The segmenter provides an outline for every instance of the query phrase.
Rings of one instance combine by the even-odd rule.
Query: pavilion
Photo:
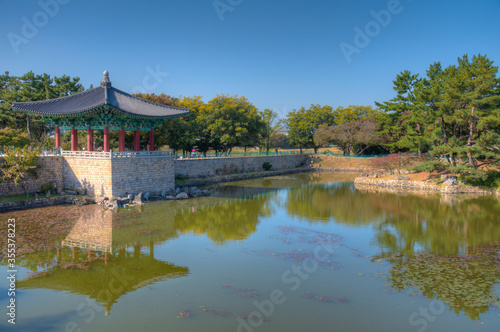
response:
[[[140,131],[149,131],[149,150],[154,151],[154,128],[163,123],[165,119],[189,115],[189,109],[173,107],[152,102],[133,96],[111,86],[108,71],[104,71],[103,78],[99,87],[68,96],[49,100],[28,102],[17,102],[12,104],[13,110],[29,114],[40,115],[48,122],[55,126],[55,132],[56,148],[61,148],[60,129],[71,130],[71,151],[78,151],[78,130],[87,130],[87,151],[94,151],[94,130],[103,130],[103,137],[104,143],[103,152],[109,152],[109,130],[119,130],[119,152],[125,152],[125,130],[134,131],[134,151],[140,151]]]

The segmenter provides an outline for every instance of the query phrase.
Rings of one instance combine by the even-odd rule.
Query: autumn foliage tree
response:
[[[345,122],[341,124],[329,126],[323,125],[318,128],[314,135],[314,140],[317,145],[323,146],[329,143],[337,145],[342,150],[345,155],[349,155],[353,153],[357,155],[362,153],[370,147],[382,144],[383,142],[383,136],[378,135],[377,132],[379,129],[377,120],[366,118],[349,122]]]
[[[1,165],[2,173],[1,180],[10,180],[14,182],[15,186],[18,186],[23,183],[27,179],[29,175],[36,177],[37,176],[37,172],[40,166],[36,164],[39,158],[37,149],[30,149],[28,146],[23,148],[7,148],[3,157],[3,164]]]

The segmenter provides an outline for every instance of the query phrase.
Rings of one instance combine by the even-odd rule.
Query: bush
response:
[[[423,162],[416,165],[412,167],[412,170],[419,172],[425,172],[442,171],[446,169],[447,167],[444,163],[438,160],[432,160],[424,162]]]
[[[476,186],[482,186],[489,187],[500,188],[500,171],[490,170],[486,172],[481,176],[475,175],[477,176],[464,175],[460,177],[460,178],[465,180],[467,184],[473,185]]]
[[[181,174],[176,174],[175,176],[175,180],[187,180],[189,177],[185,175]]]
[[[4,158],[4,162],[1,166],[3,173],[1,180],[10,180],[14,182],[15,186],[19,186],[20,184],[24,184],[24,182],[27,178],[30,175],[36,178],[38,169],[42,166],[36,165],[39,158],[38,154],[38,150],[32,150],[28,147],[15,149],[13,148],[6,149]]]
[[[267,171],[271,169],[272,167],[272,163],[268,162],[264,162],[262,166],[263,169]]]
[[[48,191],[49,191],[53,194],[55,194],[55,191],[56,189],[54,185],[50,183],[46,183],[41,185],[40,192],[45,193]]]
[[[412,163],[414,158],[409,154],[405,154],[399,153],[397,154],[391,154],[387,156],[379,157],[375,157],[371,160],[370,165],[374,170],[382,169],[388,172],[394,172],[397,170],[400,174],[402,169],[407,169]]]

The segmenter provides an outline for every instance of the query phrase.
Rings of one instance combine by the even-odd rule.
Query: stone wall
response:
[[[9,181],[0,182],[0,195],[20,194],[27,190],[32,193],[38,191],[42,184],[52,182],[57,188],[74,190],[81,194],[85,194],[93,196],[123,196],[127,193],[149,192],[153,194],[160,193],[164,190],[175,186],[175,175],[180,174],[190,178],[209,177],[219,174],[221,175],[262,171],[262,163],[267,162],[272,163],[272,170],[284,170],[297,168],[309,164],[309,155],[283,155],[281,156],[262,156],[227,158],[181,159],[175,160],[171,157],[163,156],[152,156],[145,158],[90,158],[75,156],[45,156],[40,158],[39,164],[43,166],[39,171],[38,179],[31,178],[25,181],[25,186],[16,187]]]
[[[67,204],[72,204],[74,200],[74,196],[62,195],[64,196],[59,196],[47,198],[42,197],[42,198],[15,202],[5,203],[0,203],[0,212],[3,212],[13,210],[19,210],[33,208],[49,206]]]
[[[127,194],[136,194],[140,192],[149,192],[152,194],[160,193],[167,188],[173,188],[175,184],[173,162],[173,157],[121,158],[96,158],[64,157],[64,185],[65,189],[70,189],[93,196],[123,196]]]
[[[112,196],[123,196],[127,193],[149,192],[152,194],[159,194],[166,189],[175,187],[174,162],[173,157],[161,156],[163,157],[133,158],[112,158],[112,184],[113,182]]]
[[[500,195],[500,189],[486,188],[464,185],[449,185],[443,184],[439,185],[431,182],[403,180],[396,180],[365,177],[357,177],[354,182],[356,188],[363,189],[364,186],[375,187],[373,186],[392,188],[398,188],[402,190],[413,189],[437,191],[446,194],[459,194],[464,193],[471,194]]]
[[[64,189],[68,189],[75,190],[81,194],[85,194],[93,196],[112,196],[112,179],[111,158],[89,158],[65,156],[63,163],[63,177]]]
[[[16,187],[12,181],[4,181],[0,182],[0,196],[9,195],[22,194],[26,190],[29,192],[35,192],[40,189],[41,185],[49,183],[53,184],[58,188],[63,188],[63,179],[62,175],[63,171],[63,158],[59,156],[41,156],[37,164],[43,167],[38,170],[38,177],[36,178],[29,176],[22,185]],[[3,164],[3,158],[0,156],[0,164]]]
[[[213,176],[219,174],[227,174],[247,172],[263,171],[262,165],[265,161],[272,163],[272,170],[277,170],[294,168],[306,165],[309,155],[284,155],[280,156],[259,156],[247,157],[225,158],[211,158],[189,159],[179,159],[175,160],[175,174],[186,176],[190,178],[194,178],[202,176]]]

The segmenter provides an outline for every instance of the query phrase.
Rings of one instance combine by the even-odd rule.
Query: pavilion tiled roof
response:
[[[109,105],[132,116],[160,118],[166,118],[187,115],[190,109],[168,106],[148,101],[144,99],[133,96],[111,86],[108,75],[106,70],[101,86],[69,96],[47,100],[27,102],[16,102],[12,104],[13,109],[29,113],[47,116],[77,116],[91,110],[102,106]]]

